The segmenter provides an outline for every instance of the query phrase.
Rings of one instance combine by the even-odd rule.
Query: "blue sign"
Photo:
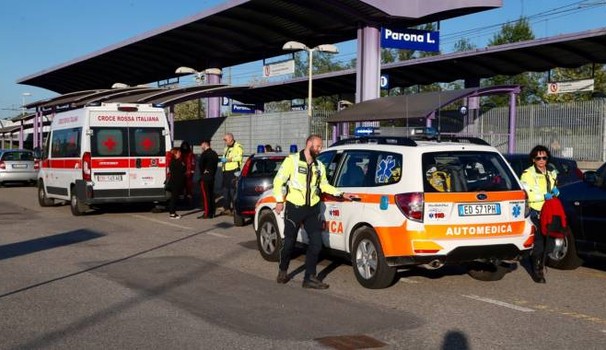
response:
[[[251,104],[232,104],[232,108],[231,109],[232,113],[239,114],[254,114],[256,109],[256,106]]]
[[[409,29],[381,28],[381,46],[384,48],[390,48],[414,50],[425,51],[432,51],[436,52],[439,51],[439,32],[435,31],[429,31]]]

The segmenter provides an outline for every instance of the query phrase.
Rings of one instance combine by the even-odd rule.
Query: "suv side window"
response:
[[[324,152],[320,154],[317,158],[318,161],[324,164],[327,173],[326,176],[329,183],[333,184],[333,178],[341,155],[337,155],[335,151],[327,151],[329,152]]]
[[[337,187],[374,187],[396,183],[400,180],[402,171],[402,157],[400,154],[385,152],[355,150],[357,151],[348,151],[343,155],[343,159],[336,184]]]

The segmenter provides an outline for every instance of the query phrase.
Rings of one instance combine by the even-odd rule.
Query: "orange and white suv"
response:
[[[533,247],[534,229],[529,219],[525,192],[508,163],[497,150],[481,140],[469,138],[451,139],[447,141],[415,139],[403,137],[375,137],[371,136],[340,141],[323,151],[317,159],[325,165],[329,182],[340,190],[356,194],[361,200],[349,201],[327,195],[323,196],[321,214],[324,222],[323,243],[327,249],[350,256],[355,276],[361,285],[368,288],[385,288],[394,282],[397,269],[419,266],[435,270],[447,264],[465,264],[471,277],[483,280],[499,280],[509,271],[502,263],[517,261]],[[284,218],[276,216],[274,196],[268,191],[257,202],[254,223],[260,253],[267,261],[278,261],[283,236]],[[308,242],[305,231],[302,227],[298,240],[302,243]]]

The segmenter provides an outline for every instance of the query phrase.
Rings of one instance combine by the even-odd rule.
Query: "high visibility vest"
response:
[[[243,149],[242,145],[234,141],[234,145],[225,147],[223,154],[223,157],[228,160],[223,165],[223,171],[232,171],[241,169],[241,164],[243,157]]]
[[[326,177],[326,173],[324,165],[321,162],[315,161],[308,166],[303,150],[299,153],[288,156],[282,163],[273,181],[273,193],[277,202],[282,202],[285,200],[299,206],[305,205],[312,206],[316,205],[320,200],[320,194],[323,192],[337,196],[341,194],[336,188],[330,185]],[[287,184],[287,190],[286,199],[283,198],[282,187]]]
[[[541,211],[542,208],[545,201],[545,194],[551,191],[556,185],[557,172],[548,170],[546,174],[543,174],[537,171],[535,166],[533,165],[524,171],[521,177],[521,181],[528,196],[529,205],[533,210]],[[551,185],[549,189],[547,187],[547,180],[545,175],[547,175]]]

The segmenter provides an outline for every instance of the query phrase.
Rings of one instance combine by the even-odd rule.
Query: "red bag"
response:
[[[542,235],[557,238],[563,238],[568,234],[569,230],[564,209],[561,202],[556,196],[551,199],[546,200],[540,213],[540,228]]]

